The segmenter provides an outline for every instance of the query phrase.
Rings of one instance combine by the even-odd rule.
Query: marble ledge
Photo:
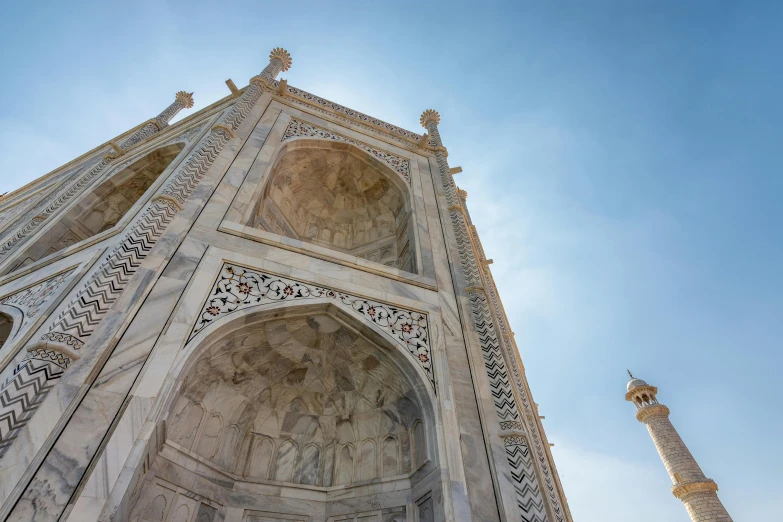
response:
[[[298,240],[228,221],[223,221],[219,226],[218,231],[299,253],[334,263],[417,286],[428,290],[437,291],[437,286],[434,279],[392,268],[333,250],[314,245]]]

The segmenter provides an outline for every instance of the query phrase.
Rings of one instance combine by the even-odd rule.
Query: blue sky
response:
[[[627,367],[659,388],[659,399],[671,408],[673,422],[708,475],[721,485],[720,495],[735,520],[769,520],[783,512],[783,462],[780,393],[783,335],[783,230],[780,122],[783,118],[782,3],[623,1],[609,2],[465,3],[445,2],[346,3],[208,2],[59,3],[50,7],[31,2],[6,5],[0,24],[0,67],[0,191],[12,190],[156,114],[182,89],[195,92],[196,110],[226,95],[225,78],[243,85],[264,66],[271,47],[284,46],[293,56],[293,68],[282,75],[290,84],[420,133],[418,118],[423,109],[435,108],[442,114],[441,133],[452,165],[464,167],[456,182],[464,189],[514,329],[575,518],[578,522],[688,521],[684,508],[669,493],[670,483],[646,431],[624,399]]]

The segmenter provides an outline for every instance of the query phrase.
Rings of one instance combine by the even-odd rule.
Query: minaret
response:
[[[666,406],[659,403],[656,398],[657,388],[638,378],[634,378],[629,371],[630,380],[627,386],[626,400],[634,403],[637,408],[636,419],[646,425],[661,458],[673,482],[672,494],[683,502],[693,522],[733,522],[717,495],[718,486],[713,480],[706,478],[685,444],[668,418],[670,411]]]

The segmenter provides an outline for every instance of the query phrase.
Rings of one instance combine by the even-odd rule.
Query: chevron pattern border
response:
[[[94,273],[41,340],[47,343],[64,345],[74,350],[81,350],[103,317],[120,295],[174,217],[231,138],[229,130],[235,131],[259,99],[263,91],[259,85],[252,83],[226,115],[221,126],[217,126],[206,136],[164,188],[162,194],[168,197],[154,200],[134,223],[131,230]],[[0,419],[6,423],[0,430],[0,458],[29,420],[70,363],[72,359],[55,349],[51,355],[35,349],[20,365],[14,378],[0,390]],[[53,362],[62,358],[63,366],[58,366]]]
[[[523,439],[516,437],[507,437],[505,441],[505,447],[513,481],[516,495],[521,513],[523,522],[547,522],[547,517],[543,497],[541,496],[535,474],[534,464],[528,447]]]
[[[157,200],[147,209],[121,243],[92,276],[86,286],[79,292],[69,308],[62,313],[54,327],[41,338],[45,341],[63,342],[77,350],[83,347],[86,338],[90,336],[104,315],[119,296],[131,278],[176,214],[177,208],[166,200]]]
[[[539,433],[536,416],[538,412],[534,412],[521,371],[517,362],[516,354],[508,353],[509,366],[515,383],[525,419],[529,427],[527,431],[533,446],[541,475],[544,480],[545,489],[554,516],[558,522],[565,522],[567,519],[564,508],[561,503],[557,485],[551,469],[542,438]],[[495,284],[490,271],[485,267],[484,271],[488,282],[487,287],[488,297],[493,307],[505,349],[510,351],[515,346],[510,335]]]
[[[474,319],[483,353],[485,367],[489,380],[497,414],[501,421],[518,420],[519,415],[503,357],[486,297],[483,290],[469,291],[469,297]]]
[[[464,204],[458,193],[451,174],[436,123],[430,122],[426,126],[430,137],[429,144],[435,148],[435,156],[441,176],[458,247],[460,262],[466,281],[473,319],[478,335],[501,429],[520,429],[522,419],[518,410],[507,367],[485,291],[482,273],[477,260],[475,247],[463,208]],[[547,518],[544,503],[533,468],[534,464],[526,444],[520,437],[506,437],[507,457],[515,485],[515,494],[522,522],[546,522]]]
[[[66,369],[68,364],[62,366],[46,354],[40,359],[30,353],[25,360],[17,367],[13,376],[6,384],[0,394],[0,458],[4,455],[19,433]]]

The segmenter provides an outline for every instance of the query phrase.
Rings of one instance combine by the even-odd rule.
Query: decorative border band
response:
[[[275,302],[323,298],[331,299],[343,307],[376,325],[393,338],[402,342],[419,365],[423,369],[434,389],[434,380],[428,332],[428,318],[427,314],[356,296],[328,288],[305,283],[284,277],[246,268],[230,263],[224,263],[213,287],[188,338],[188,343],[202,330],[216,320],[233,312],[251,307]]]
[[[292,118],[280,142],[297,137],[317,137],[333,141],[340,141],[352,144],[362,149],[388,165],[397,172],[410,184],[410,162],[409,160],[380,149],[333,132],[310,123]]]

